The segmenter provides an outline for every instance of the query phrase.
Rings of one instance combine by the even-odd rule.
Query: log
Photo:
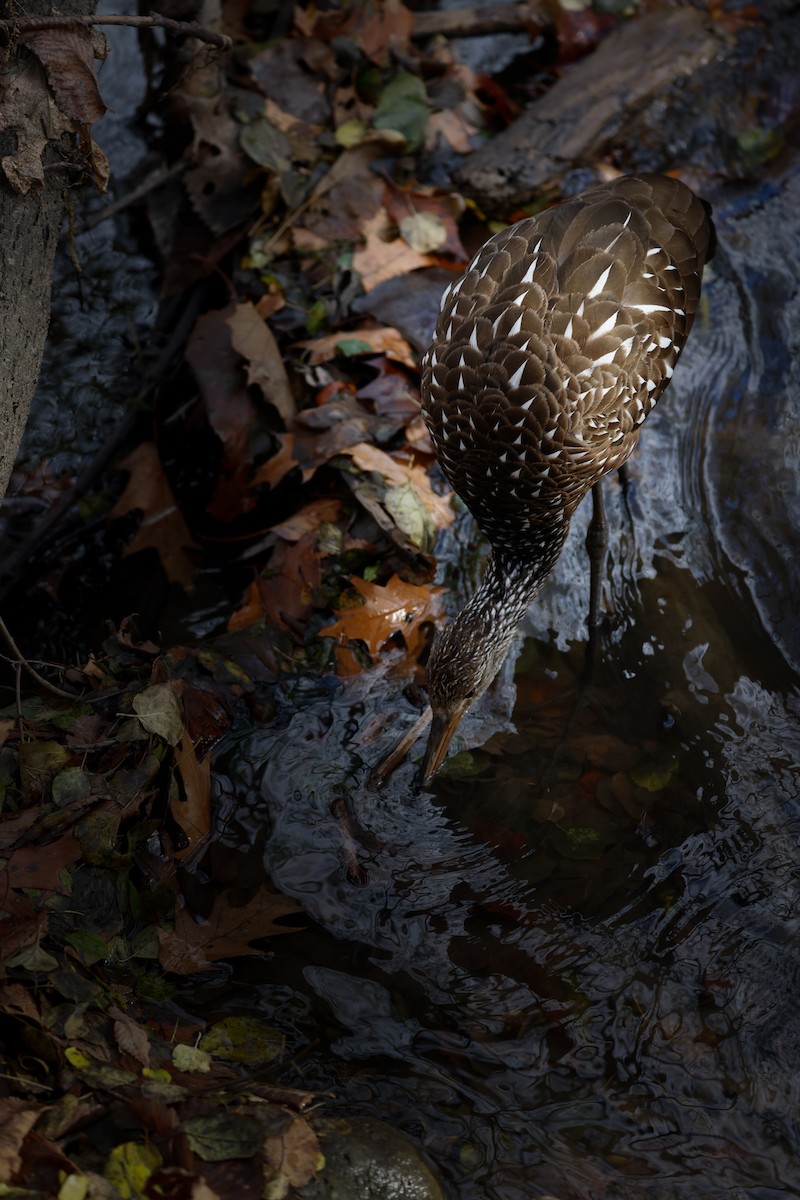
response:
[[[577,63],[505,131],[466,160],[456,173],[456,182],[488,211],[506,210],[528,203],[539,193],[557,188],[566,170],[594,163],[613,147],[615,140],[634,115],[658,96],[674,89],[677,81],[704,66],[725,46],[724,35],[711,27],[705,14],[693,8],[659,11],[631,21],[615,30],[592,55]]]

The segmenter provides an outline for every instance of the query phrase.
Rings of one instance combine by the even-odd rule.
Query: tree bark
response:
[[[21,195],[11,188],[4,175],[0,176],[0,373],[0,504],[5,494],[28,417],[38,377],[49,323],[53,263],[64,210],[64,193],[67,182],[63,155],[56,142],[44,152],[45,176],[44,186]],[[87,15],[94,11],[94,0],[59,0],[58,11],[64,15],[74,14]],[[15,154],[18,134],[9,130],[0,132],[0,156]],[[45,15],[57,10],[53,0],[27,0],[26,13]],[[14,52],[2,66],[5,80],[25,67],[25,59]],[[0,17],[13,18],[14,9],[0,0]],[[0,90],[0,106],[4,97]]]

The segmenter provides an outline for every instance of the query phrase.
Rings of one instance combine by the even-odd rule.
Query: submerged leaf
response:
[[[214,1057],[254,1067],[264,1066],[280,1057],[284,1046],[283,1034],[254,1017],[246,1016],[230,1016],[217,1021],[200,1039],[201,1050]]]
[[[222,1112],[214,1115],[191,1118],[185,1122],[183,1128],[193,1152],[205,1162],[218,1162],[241,1158],[251,1158],[261,1150],[264,1139],[262,1128],[256,1118],[246,1115]]]

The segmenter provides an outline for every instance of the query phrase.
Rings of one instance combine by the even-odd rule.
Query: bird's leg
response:
[[[586,537],[586,546],[590,561],[590,598],[588,622],[590,642],[594,639],[595,632],[600,622],[600,605],[603,569],[608,545],[608,528],[605,511],[602,487],[602,481],[598,481],[592,489],[593,510]]]
[[[631,486],[631,481],[627,463],[623,463],[618,469],[618,476],[623,496],[627,505],[628,498]]]

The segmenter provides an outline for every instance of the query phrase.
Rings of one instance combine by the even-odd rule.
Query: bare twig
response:
[[[546,3],[522,2],[495,6],[462,8],[438,11],[420,11],[415,13],[411,36],[414,40],[421,40],[436,35],[452,37],[467,37],[509,32],[539,33],[553,24],[552,14]]]
[[[19,704],[19,674],[20,668],[24,668],[38,684],[50,693],[73,702],[81,698],[79,694],[66,691],[53,684],[38,673],[31,664],[24,656],[4,622],[0,617],[0,632],[7,643],[13,655],[17,674],[17,691]]]
[[[102,15],[72,16],[53,15],[41,16],[28,15],[10,20],[0,20],[0,32],[19,34],[31,29],[54,28],[72,28],[76,26],[111,25],[137,27],[158,27],[173,33],[192,37],[223,49],[229,49],[233,43],[232,38],[202,26],[195,22],[179,21],[152,12],[147,15],[140,16],[117,14]]]
[[[167,167],[160,167],[149,173],[145,179],[135,188],[125,195],[103,207],[87,219],[84,225],[84,230],[91,229],[121,212],[134,205],[165,184],[185,172],[191,164],[186,160],[181,160]]]

